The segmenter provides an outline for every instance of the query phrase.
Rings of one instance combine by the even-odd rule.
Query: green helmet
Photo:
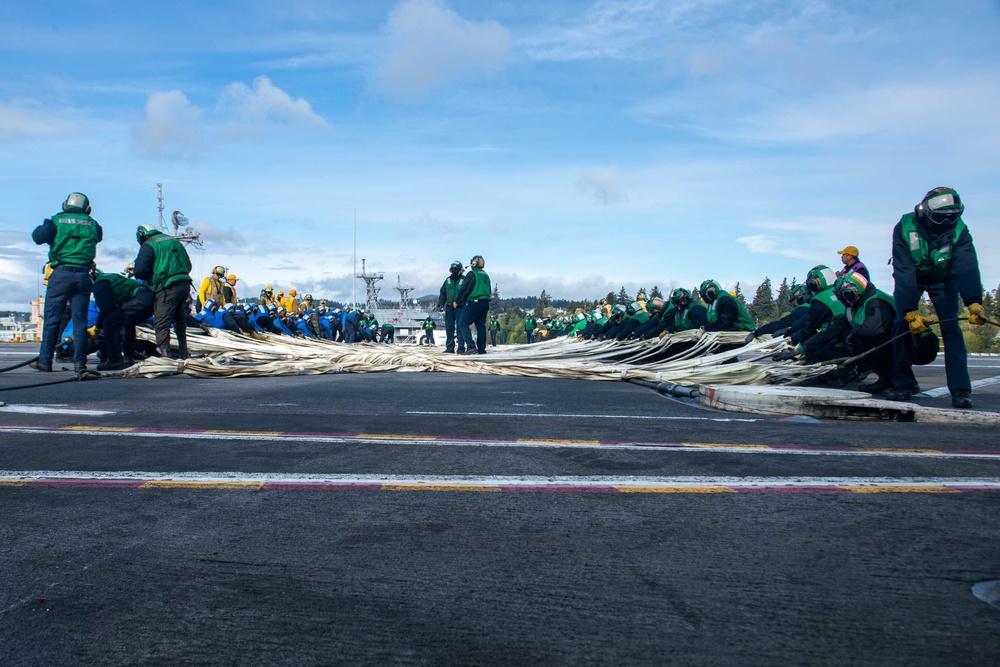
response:
[[[456,260],[451,263],[450,268],[451,271],[462,271],[463,269],[463,265],[460,261]]]
[[[722,291],[721,285],[715,281],[710,279],[703,282],[699,288],[699,294],[704,301],[709,304],[713,303],[718,296]]]
[[[650,312],[657,313],[662,313],[664,309],[665,305],[663,298],[659,297],[655,297],[647,303],[647,307]]]
[[[793,284],[789,293],[789,302],[793,305],[801,305],[806,303],[809,299],[809,294],[807,289],[804,284]]]
[[[817,294],[825,290],[833,287],[837,277],[834,271],[825,265],[818,265],[808,273],[805,285],[810,294]]]
[[[151,236],[160,232],[154,225],[146,224],[137,226],[136,236],[137,242],[141,245]]]
[[[958,193],[953,188],[939,187],[928,192],[914,210],[918,218],[927,221],[934,230],[942,230],[954,227],[964,210],[964,206]]]
[[[676,308],[680,309],[684,301],[691,301],[691,292],[685,288],[678,288],[671,291],[670,301]]]
[[[874,292],[874,288],[870,286],[870,283],[861,273],[850,271],[838,279],[835,291],[837,298],[848,307],[855,305],[863,297],[867,294]]]
[[[91,206],[88,197],[82,193],[74,192],[67,196],[66,200],[62,203],[62,210],[65,212],[91,214]]]

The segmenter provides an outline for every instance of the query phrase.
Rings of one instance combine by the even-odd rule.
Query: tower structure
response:
[[[362,273],[356,274],[356,278],[363,280],[366,286],[366,311],[373,311],[378,308],[379,292],[381,287],[377,286],[378,282],[384,279],[384,272],[367,273],[365,265],[366,260],[362,258]]]
[[[413,285],[409,284],[402,284],[399,275],[397,275],[397,285],[393,287],[400,295],[400,308],[401,310],[406,308],[409,300],[410,293],[415,289]]]

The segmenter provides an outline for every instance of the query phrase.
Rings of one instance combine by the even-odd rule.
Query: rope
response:
[[[436,346],[407,347],[369,343],[345,344],[325,340],[260,334],[242,335],[212,328],[208,333],[188,336],[188,348],[196,357],[181,361],[156,357],[113,375],[120,377],[155,377],[180,373],[201,378],[217,378],[388,372],[442,372],[605,381],[640,380],[661,384],[690,386],[704,383],[745,384],[785,384],[802,382],[827,372],[827,367],[771,362],[769,357],[786,345],[782,339],[763,338],[745,345],[745,332],[714,332],[686,331],[648,341],[587,341],[562,337],[537,343],[493,348],[488,355],[460,356],[446,353]],[[153,338],[150,331],[140,329],[140,337]],[[750,355],[753,361],[737,361],[739,355]]]

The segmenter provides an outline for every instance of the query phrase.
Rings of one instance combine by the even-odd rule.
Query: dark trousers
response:
[[[956,318],[958,313],[958,290],[951,278],[943,282],[923,287],[932,303],[938,320],[942,322],[940,328],[944,346],[946,376],[948,389],[952,394],[960,390],[971,390],[971,382],[968,371],[966,349],[963,335]],[[897,315],[894,334],[900,336],[893,344],[894,366],[892,377],[893,386],[912,390],[917,384],[912,369],[912,358],[915,344],[912,336],[901,335],[908,331],[908,323],[903,319],[906,313],[900,311]]]
[[[394,344],[394,328],[389,329],[383,328],[380,340],[381,343]]]
[[[460,335],[464,337],[467,350],[472,350],[474,346],[479,353],[485,353],[487,341],[487,319],[490,303],[488,299],[478,301],[470,301],[464,305],[459,326]],[[472,340],[471,327],[474,323],[476,328],[476,342]]]
[[[39,355],[39,364],[51,365],[56,346],[59,342],[61,318],[68,302],[71,308],[74,334],[74,366],[85,365],[89,343],[87,331],[89,302],[93,284],[88,270],[77,271],[66,268],[56,267],[50,275],[45,296],[43,334]]]
[[[184,317],[189,296],[191,283],[187,281],[181,281],[172,284],[156,292],[154,299],[154,327],[157,345],[162,351],[164,347],[169,348],[170,340],[170,328],[173,323],[179,350],[182,357],[187,357],[187,347],[186,326]]]
[[[497,336],[498,332],[494,330],[490,330],[491,345],[495,347],[496,347],[497,343]]]
[[[432,328],[424,329],[428,344],[435,344],[434,334],[434,330]]]
[[[348,319],[345,323],[344,328],[344,342],[349,343],[355,343],[357,340],[357,329],[355,325],[352,321]]]
[[[445,346],[446,352],[455,352],[456,336],[456,328],[461,319],[461,314],[465,306],[456,308],[450,305],[446,305],[444,313],[445,317],[446,342]],[[465,341],[460,337],[457,338],[458,348],[458,352],[463,352],[466,348]]]
[[[154,312],[154,293],[147,289],[143,289],[131,300],[117,308],[105,317],[103,321],[104,338],[109,362],[123,362],[123,357],[129,360],[134,360],[134,350],[136,337],[135,326],[149,319]]]
[[[534,342],[534,330],[526,330],[525,332],[526,338],[526,342],[530,344]]]

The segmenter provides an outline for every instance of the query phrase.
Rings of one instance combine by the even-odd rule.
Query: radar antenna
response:
[[[384,279],[384,272],[367,273],[365,266],[366,259],[362,258],[362,273],[356,274],[356,278],[361,279],[366,283],[366,310],[373,311],[378,308],[379,294],[381,287],[376,286],[376,283]]]
[[[400,276],[397,274],[397,285],[393,287],[400,295],[400,308],[403,309],[407,307],[410,293],[415,289],[414,286],[408,283],[403,285],[400,281]]]
[[[180,211],[174,211],[171,216],[171,220],[173,228],[173,236],[179,240],[184,244],[201,248],[203,243],[200,237],[200,233],[193,228],[190,224],[187,217]],[[163,200],[162,184],[157,182],[158,218],[158,228],[164,232],[168,232],[163,214],[164,209]]]

